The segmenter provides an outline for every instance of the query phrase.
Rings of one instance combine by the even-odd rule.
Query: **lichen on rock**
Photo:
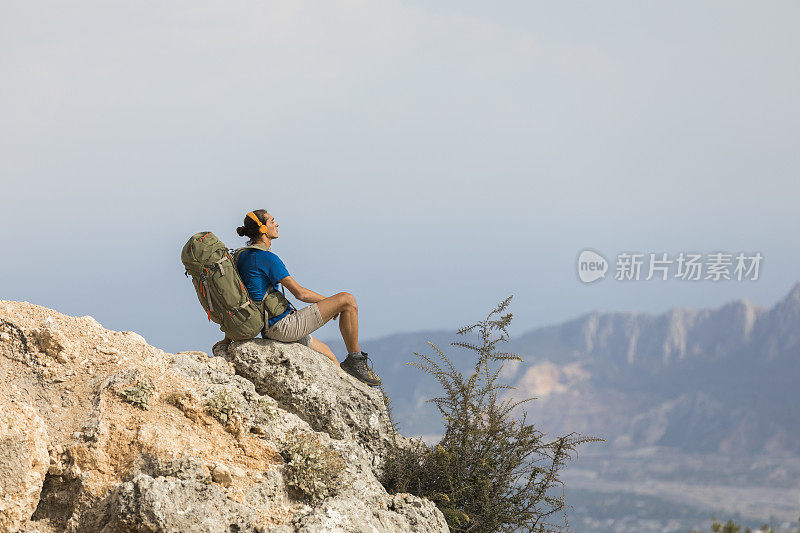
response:
[[[118,390],[117,393],[126,401],[137,407],[146,410],[150,409],[150,402],[155,392],[155,387],[150,379],[146,377],[142,377]]]
[[[340,454],[324,446],[313,433],[301,433],[293,430],[287,437],[281,454],[287,462],[284,468],[284,477],[289,485],[297,490],[311,503],[317,503],[330,496],[337,494],[342,487],[345,464]]]
[[[225,388],[214,393],[205,403],[205,410],[224,425],[235,416],[240,416],[237,407],[237,403],[231,394],[225,390]]]

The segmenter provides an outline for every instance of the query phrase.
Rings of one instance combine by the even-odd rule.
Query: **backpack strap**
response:
[[[221,277],[222,276],[226,275],[225,274],[224,268],[222,264],[225,261],[230,258],[226,252],[226,255],[224,256],[219,260],[213,263],[212,269],[214,267],[215,267],[219,269]]]
[[[252,249],[257,250],[266,251],[263,245],[248,245],[234,250],[232,256],[232,261],[235,268],[238,268],[238,259],[242,252]],[[278,292],[272,285],[268,285],[266,290],[264,298],[272,292]],[[285,289],[281,284],[281,291],[285,299]],[[294,306],[287,300],[290,307],[294,309]]]
[[[257,245],[250,245],[246,246],[236,249],[231,249],[230,251],[234,267],[238,267],[238,259],[243,251],[251,249],[265,251],[264,248]]]

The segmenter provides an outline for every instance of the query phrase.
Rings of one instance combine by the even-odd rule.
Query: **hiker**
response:
[[[236,267],[253,302],[265,301],[267,295],[284,303],[285,309],[282,313],[267,320],[264,329],[261,333],[262,337],[284,342],[299,342],[326,356],[336,365],[368,385],[379,386],[381,381],[368,364],[368,354],[360,350],[358,338],[358,311],[356,301],[351,293],[342,292],[330,297],[325,297],[302,286],[290,276],[282,260],[270,250],[272,241],[279,237],[277,221],[266,210],[261,209],[246,213],[243,226],[237,227],[237,235],[249,237],[248,247],[236,255]],[[328,346],[309,334],[321,327],[329,320],[339,318],[339,328],[348,352],[347,356],[341,364]],[[297,300],[311,304],[298,310],[279,292],[278,283],[291,292]],[[226,347],[231,341],[226,338],[215,345]]]

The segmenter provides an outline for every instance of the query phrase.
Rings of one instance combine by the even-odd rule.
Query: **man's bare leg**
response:
[[[358,310],[355,298],[351,293],[343,292],[317,302],[318,307],[324,323],[339,314],[339,329],[349,354],[350,353],[360,352],[360,348],[358,338]]]
[[[334,353],[332,351],[326,344],[312,337],[312,348],[316,351],[321,353],[326,356],[338,367],[340,367],[340,364]]]

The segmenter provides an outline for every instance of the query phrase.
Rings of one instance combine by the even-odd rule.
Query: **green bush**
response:
[[[459,336],[475,331],[479,336],[481,343],[455,342],[451,344],[474,351],[478,355],[472,375],[466,377],[454,367],[447,355],[429,342],[438,357],[416,354],[423,364],[408,363],[436,377],[444,390],[445,396],[429,400],[437,406],[444,420],[445,433],[441,441],[432,448],[424,445],[411,449],[395,446],[388,455],[382,481],[390,492],[408,492],[434,501],[443,513],[453,532],[475,532],[524,531],[535,532],[560,531],[567,526],[564,495],[553,495],[552,490],[562,483],[557,474],[577,445],[604,439],[578,436],[574,433],[549,441],[522,417],[512,418],[513,408],[527,401],[499,400],[498,392],[512,387],[496,383],[505,361],[522,359],[515,354],[498,351],[497,344],[507,341],[512,314],[501,315],[511,302],[511,296],[498,305],[484,320],[459,330]],[[552,517],[563,512],[564,526],[552,523]]]
[[[772,528],[767,524],[763,524],[757,530],[752,530],[747,526],[743,531],[741,525],[735,523],[733,519],[729,519],[726,523],[721,522],[717,517],[712,517],[712,523],[710,529],[712,533],[783,533]],[[800,529],[795,529],[793,527],[789,530],[785,530],[789,533],[800,531]],[[702,533],[702,532],[694,528],[690,533]],[[800,518],[798,518],[798,522],[800,522]]]
[[[145,410],[149,410],[151,400],[155,391],[155,386],[149,378],[145,377],[141,377],[133,383],[118,391],[119,396],[129,403]]]
[[[343,476],[346,466],[341,456],[336,452],[325,447],[316,436],[310,433],[301,433],[294,431],[288,435],[281,454],[285,460],[284,477],[288,485],[295,488],[311,503],[316,503],[330,496],[337,494],[343,485]]]
[[[205,411],[219,421],[225,426],[233,416],[238,413],[238,407],[235,398],[227,391],[223,389],[213,394],[205,403]]]

